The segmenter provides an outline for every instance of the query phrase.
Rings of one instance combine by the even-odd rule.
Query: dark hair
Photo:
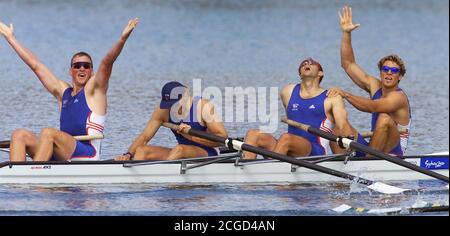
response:
[[[75,53],[72,57],[70,65],[71,67],[74,59],[74,58],[82,56],[85,56],[89,58],[91,62],[93,68],[93,61],[90,55],[87,53],[83,51],[82,51]]]
[[[302,61],[299,65],[298,69],[298,73],[301,74],[301,69],[304,62],[309,61],[309,63],[313,65],[317,65],[319,67],[319,71],[320,71],[324,72],[322,67],[321,64],[310,57],[308,57],[308,58]],[[324,76],[324,75],[320,76],[320,78],[319,82],[320,84],[322,80]]]
[[[391,61],[397,64],[400,68],[400,75],[403,76],[405,75],[406,71],[405,65],[403,61],[398,55],[392,54],[387,56],[386,56],[380,59],[380,60],[378,63],[378,67],[381,72],[381,68],[382,69],[384,63],[387,61]]]

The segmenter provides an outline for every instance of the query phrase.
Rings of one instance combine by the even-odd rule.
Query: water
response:
[[[418,200],[440,204],[448,204],[448,191],[442,190],[444,186],[436,181],[427,181],[426,185],[427,189],[420,194],[391,196],[373,193],[369,193],[366,189],[350,189],[349,184],[323,184],[319,185],[305,184],[211,185],[195,185],[191,186],[181,185],[128,184],[78,185],[5,185],[0,187],[0,215],[182,215],[221,215],[230,216],[239,215],[250,216],[269,215],[273,216],[282,215],[286,216],[305,215],[343,215],[330,210],[342,204],[368,208],[410,207]],[[417,186],[416,182],[392,183],[397,186]],[[442,215],[446,213],[433,213]]]
[[[362,25],[353,34],[353,43],[358,63],[372,75],[378,75],[376,64],[381,57],[389,53],[399,53],[406,63],[407,73],[400,86],[408,93],[413,112],[413,126],[407,155],[449,150],[449,2],[440,0],[426,1],[390,1],[386,0],[348,1],[265,0],[257,1],[244,0],[130,1],[80,1],[72,2],[48,0],[40,1],[21,0],[17,1],[2,0],[0,4],[2,11],[1,21],[14,24],[16,37],[29,48],[61,79],[70,82],[68,73],[70,56],[81,49],[92,54],[95,67],[115,41],[129,19],[139,16],[140,22],[114,66],[108,93],[108,114],[105,140],[102,149],[104,159],[127,151],[128,146],[142,130],[158,102],[160,87],[167,81],[176,79],[191,86],[194,78],[201,78],[203,88],[213,86],[220,88],[243,86],[279,87],[297,81],[297,67],[300,59],[311,56],[320,61],[325,70],[324,87],[339,86],[355,94],[364,95],[347,77],[341,68],[339,55],[340,33],[337,11],[347,3],[354,8],[354,22]],[[0,203],[0,214],[51,214],[164,214],[164,212],[206,214],[221,212],[236,212],[242,206],[233,204],[241,199],[257,199],[244,210],[250,214],[327,214],[323,211],[310,212],[310,206],[297,202],[304,197],[335,194],[319,186],[307,191],[300,191],[295,186],[293,192],[280,192],[275,187],[262,190],[273,198],[285,200],[286,204],[264,211],[258,208],[267,198],[243,194],[238,191],[231,197],[237,201],[227,201],[209,211],[193,211],[189,202],[166,201],[168,194],[176,199],[189,193],[194,203],[227,197],[228,186],[211,186],[186,190],[178,190],[163,186],[138,187],[127,186],[83,186],[65,189],[58,193],[52,188],[46,193],[32,187],[16,188],[1,186],[0,199],[9,198],[24,209],[17,211]],[[14,129],[25,127],[37,133],[44,127],[59,127],[59,113],[55,99],[49,95],[37,79],[2,38],[0,42],[0,122],[1,126],[0,139],[8,139]],[[351,123],[359,130],[369,130],[370,116],[347,106]],[[258,122],[225,123],[230,136],[243,136],[246,129],[258,127]],[[168,129],[161,129],[150,144],[173,146],[175,142]],[[117,210],[123,199],[136,201],[152,199],[144,208]],[[88,203],[69,201],[74,193],[84,195]],[[38,208],[32,203],[43,199],[56,204]],[[90,206],[89,201],[98,190],[104,198]],[[321,209],[328,209],[334,205],[328,202],[317,201]],[[286,126],[280,123],[275,133],[276,137],[286,130]],[[26,202],[17,200],[21,194],[28,196]],[[0,161],[8,160],[6,154],[0,152]],[[279,116],[285,114],[279,102]]]

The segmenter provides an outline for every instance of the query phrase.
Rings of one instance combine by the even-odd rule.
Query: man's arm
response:
[[[56,78],[52,71],[51,71],[42,63],[39,60],[32,52],[21,45],[19,41],[15,38],[14,33],[14,28],[12,24],[8,27],[4,23],[0,22],[0,32],[16,52],[19,56],[30,68],[33,71],[44,86],[52,95],[60,101],[65,88],[67,88],[68,84]]]
[[[213,104],[205,99],[201,99],[201,106],[202,120],[205,124],[207,128],[208,133],[218,136],[226,138],[229,136],[225,128],[223,123],[217,113]],[[180,132],[183,136],[190,140],[203,145],[210,147],[217,147],[221,145],[218,143],[186,134],[184,132]]]
[[[359,87],[372,94],[372,91],[375,91],[379,82],[376,78],[367,74],[356,62],[352,46],[351,39],[351,31],[352,31],[360,26],[359,24],[353,24],[352,19],[352,9],[346,6],[345,6],[343,10],[343,15],[341,15],[341,12],[338,12],[340,20],[341,30],[342,30],[341,49],[340,53],[341,55],[341,65],[342,67],[355,84],[357,84]]]
[[[341,96],[337,95],[337,96],[327,98],[331,100],[332,113],[335,123],[335,127],[334,129],[335,135],[345,136],[354,135],[353,133],[353,129],[350,124],[348,118],[348,113],[346,109],[345,108],[344,102]]]
[[[127,40],[131,33],[138,23],[138,18],[129,21],[127,25],[123,31],[118,41],[114,45],[108,52],[106,56],[102,59],[97,72],[94,78],[94,84],[95,82],[94,89],[99,90],[106,94],[108,88],[108,84],[112,70],[113,64],[120,54]]]
[[[392,113],[405,106],[405,95],[399,92],[395,92],[391,93],[387,96],[379,99],[373,100],[358,96],[345,92],[343,93],[343,97],[349,102],[357,109],[364,112],[373,113],[375,112],[380,113]]]
[[[165,120],[165,116],[167,116],[166,111],[161,109],[157,106],[154,111],[151,117],[142,133],[135,139],[128,149],[128,152],[132,155],[136,154],[135,153],[137,148],[140,147],[145,146],[154,136],[159,129],[162,124]]]

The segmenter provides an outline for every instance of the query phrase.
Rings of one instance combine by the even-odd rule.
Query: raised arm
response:
[[[65,88],[67,88],[68,84],[56,78],[56,76],[42,63],[39,60],[32,52],[20,44],[20,42],[15,38],[14,33],[14,28],[11,23],[9,27],[0,21],[0,32],[16,52],[19,56],[30,68],[33,71],[44,86],[50,93],[60,101]]]
[[[108,88],[108,84],[112,70],[113,64],[120,54],[127,40],[131,33],[138,23],[138,17],[129,21],[127,25],[123,31],[119,39],[108,52],[106,56],[102,60],[100,64],[94,80],[95,84],[94,88],[100,90],[105,93]]]
[[[361,88],[370,93],[372,93],[371,91],[375,90],[374,86],[376,86],[378,82],[375,77],[368,75],[356,62],[352,46],[351,39],[351,32],[360,26],[360,24],[353,24],[352,19],[352,9],[346,6],[343,9],[343,14],[339,10],[338,14],[340,19],[340,26],[342,31],[341,50],[341,65],[342,67],[355,84],[356,84]]]

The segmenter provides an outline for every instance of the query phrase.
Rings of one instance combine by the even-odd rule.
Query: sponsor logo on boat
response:
[[[51,165],[44,165],[42,166],[31,166],[31,170],[36,170],[47,169],[51,169]]]
[[[421,161],[421,167],[423,167],[429,169],[448,169],[449,165],[448,160],[447,158],[422,158]]]

